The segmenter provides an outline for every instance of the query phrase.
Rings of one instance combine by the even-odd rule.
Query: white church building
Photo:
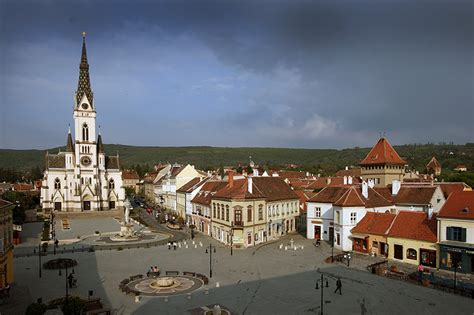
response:
[[[74,122],[74,141],[73,141],[70,128],[67,137],[66,151],[55,154],[45,153],[45,169],[41,192],[41,200],[42,206],[45,211],[51,210],[69,212],[80,212],[114,210],[123,209],[125,194],[118,156],[105,156],[101,135],[96,133],[96,108],[90,82],[85,39],[85,33],[83,33],[82,53],[80,67],[78,85],[74,100],[73,116]]]

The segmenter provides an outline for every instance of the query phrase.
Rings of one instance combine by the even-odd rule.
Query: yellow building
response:
[[[0,199],[0,266],[0,288],[4,288],[8,284],[13,283],[13,247],[12,243],[13,233],[12,210],[15,205],[9,202]]]
[[[230,173],[228,184],[214,195],[211,202],[211,236],[225,244],[240,247],[248,247],[257,245],[285,234],[295,232],[296,228],[296,218],[299,214],[299,198],[281,178],[271,177],[249,177],[245,179],[234,180]],[[270,217],[269,209],[277,209],[273,215],[274,222]]]
[[[387,235],[387,242],[389,247],[388,254],[389,259],[415,265],[421,264],[428,267],[437,267],[437,219],[435,214],[430,215],[428,213],[416,211],[400,211],[394,221]]]

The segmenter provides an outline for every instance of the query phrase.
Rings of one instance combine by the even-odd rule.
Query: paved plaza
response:
[[[96,251],[43,257],[43,261],[60,257],[70,257],[79,261],[74,274],[78,280],[78,287],[71,290],[73,294],[87,297],[88,290],[94,290],[94,296],[99,297],[118,314],[191,314],[191,310],[215,304],[223,305],[235,314],[318,314],[320,310],[321,289],[315,290],[318,267],[327,274],[329,287],[324,289],[324,313],[332,314],[474,314],[474,300],[444,292],[374,275],[364,270],[367,261],[356,256],[351,263],[351,268],[341,264],[326,264],[323,259],[330,255],[330,249],[324,242],[320,248],[314,247],[311,242],[298,235],[290,236],[279,242],[252,249],[234,250],[232,257],[229,249],[202,235],[197,235],[194,246],[188,239],[186,249],[184,245],[176,250],[168,250],[167,246],[133,249]],[[191,293],[167,297],[141,297],[140,302],[136,303],[134,297],[119,291],[119,282],[132,275],[145,274],[151,266],[158,266],[163,272],[168,270],[189,271],[209,275],[209,254],[205,254],[205,246],[210,243],[216,246],[216,253],[212,253],[213,263],[213,277],[208,284]],[[56,271],[43,270],[42,279],[38,278],[38,257],[23,257],[15,259],[15,277],[17,290],[28,290],[32,302],[41,296],[45,301],[65,294],[65,278]],[[279,250],[280,244],[288,245],[290,237],[294,238],[296,244],[304,247],[297,250]],[[342,280],[342,295],[334,294],[336,277]]]

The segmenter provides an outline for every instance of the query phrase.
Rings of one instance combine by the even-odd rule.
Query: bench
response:
[[[166,271],[166,275],[175,275],[175,276],[179,275],[179,271]]]
[[[195,272],[183,271],[183,275],[192,276],[194,277],[196,274]]]
[[[390,278],[393,278],[401,280],[406,280],[407,276],[404,272],[398,271],[391,271],[387,270],[386,272],[386,276]]]
[[[103,306],[100,300],[100,298],[94,298],[96,299],[92,299],[85,302],[83,307],[82,309],[83,313],[87,313],[91,311],[98,310],[103,308]]]
[[[206,286],[209,282],[209,279],[204,275],[197,273],[196,272],[195,276],[203,281],[205,285],[206,283]]]
[[[143,275],[141,274],[136,274],[138,275],[130,276],[129,280],[130,278],[130,281],[133,281],[138,279],[142,279],[143,277]]]

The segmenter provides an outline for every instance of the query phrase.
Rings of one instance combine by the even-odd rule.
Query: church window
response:
[[[54,187],[55,189],[59,189],[61,188],[61,184],[59,178],[56,178],[54,183]]]
[[[82,137],[84,141],[88,141],[89,139],[89,133],[88,126],[85,122],[82,126]]]
[[[113,179],[110,179],[109,182],[109,189],[114,189],[115,188],[115,184]]]

